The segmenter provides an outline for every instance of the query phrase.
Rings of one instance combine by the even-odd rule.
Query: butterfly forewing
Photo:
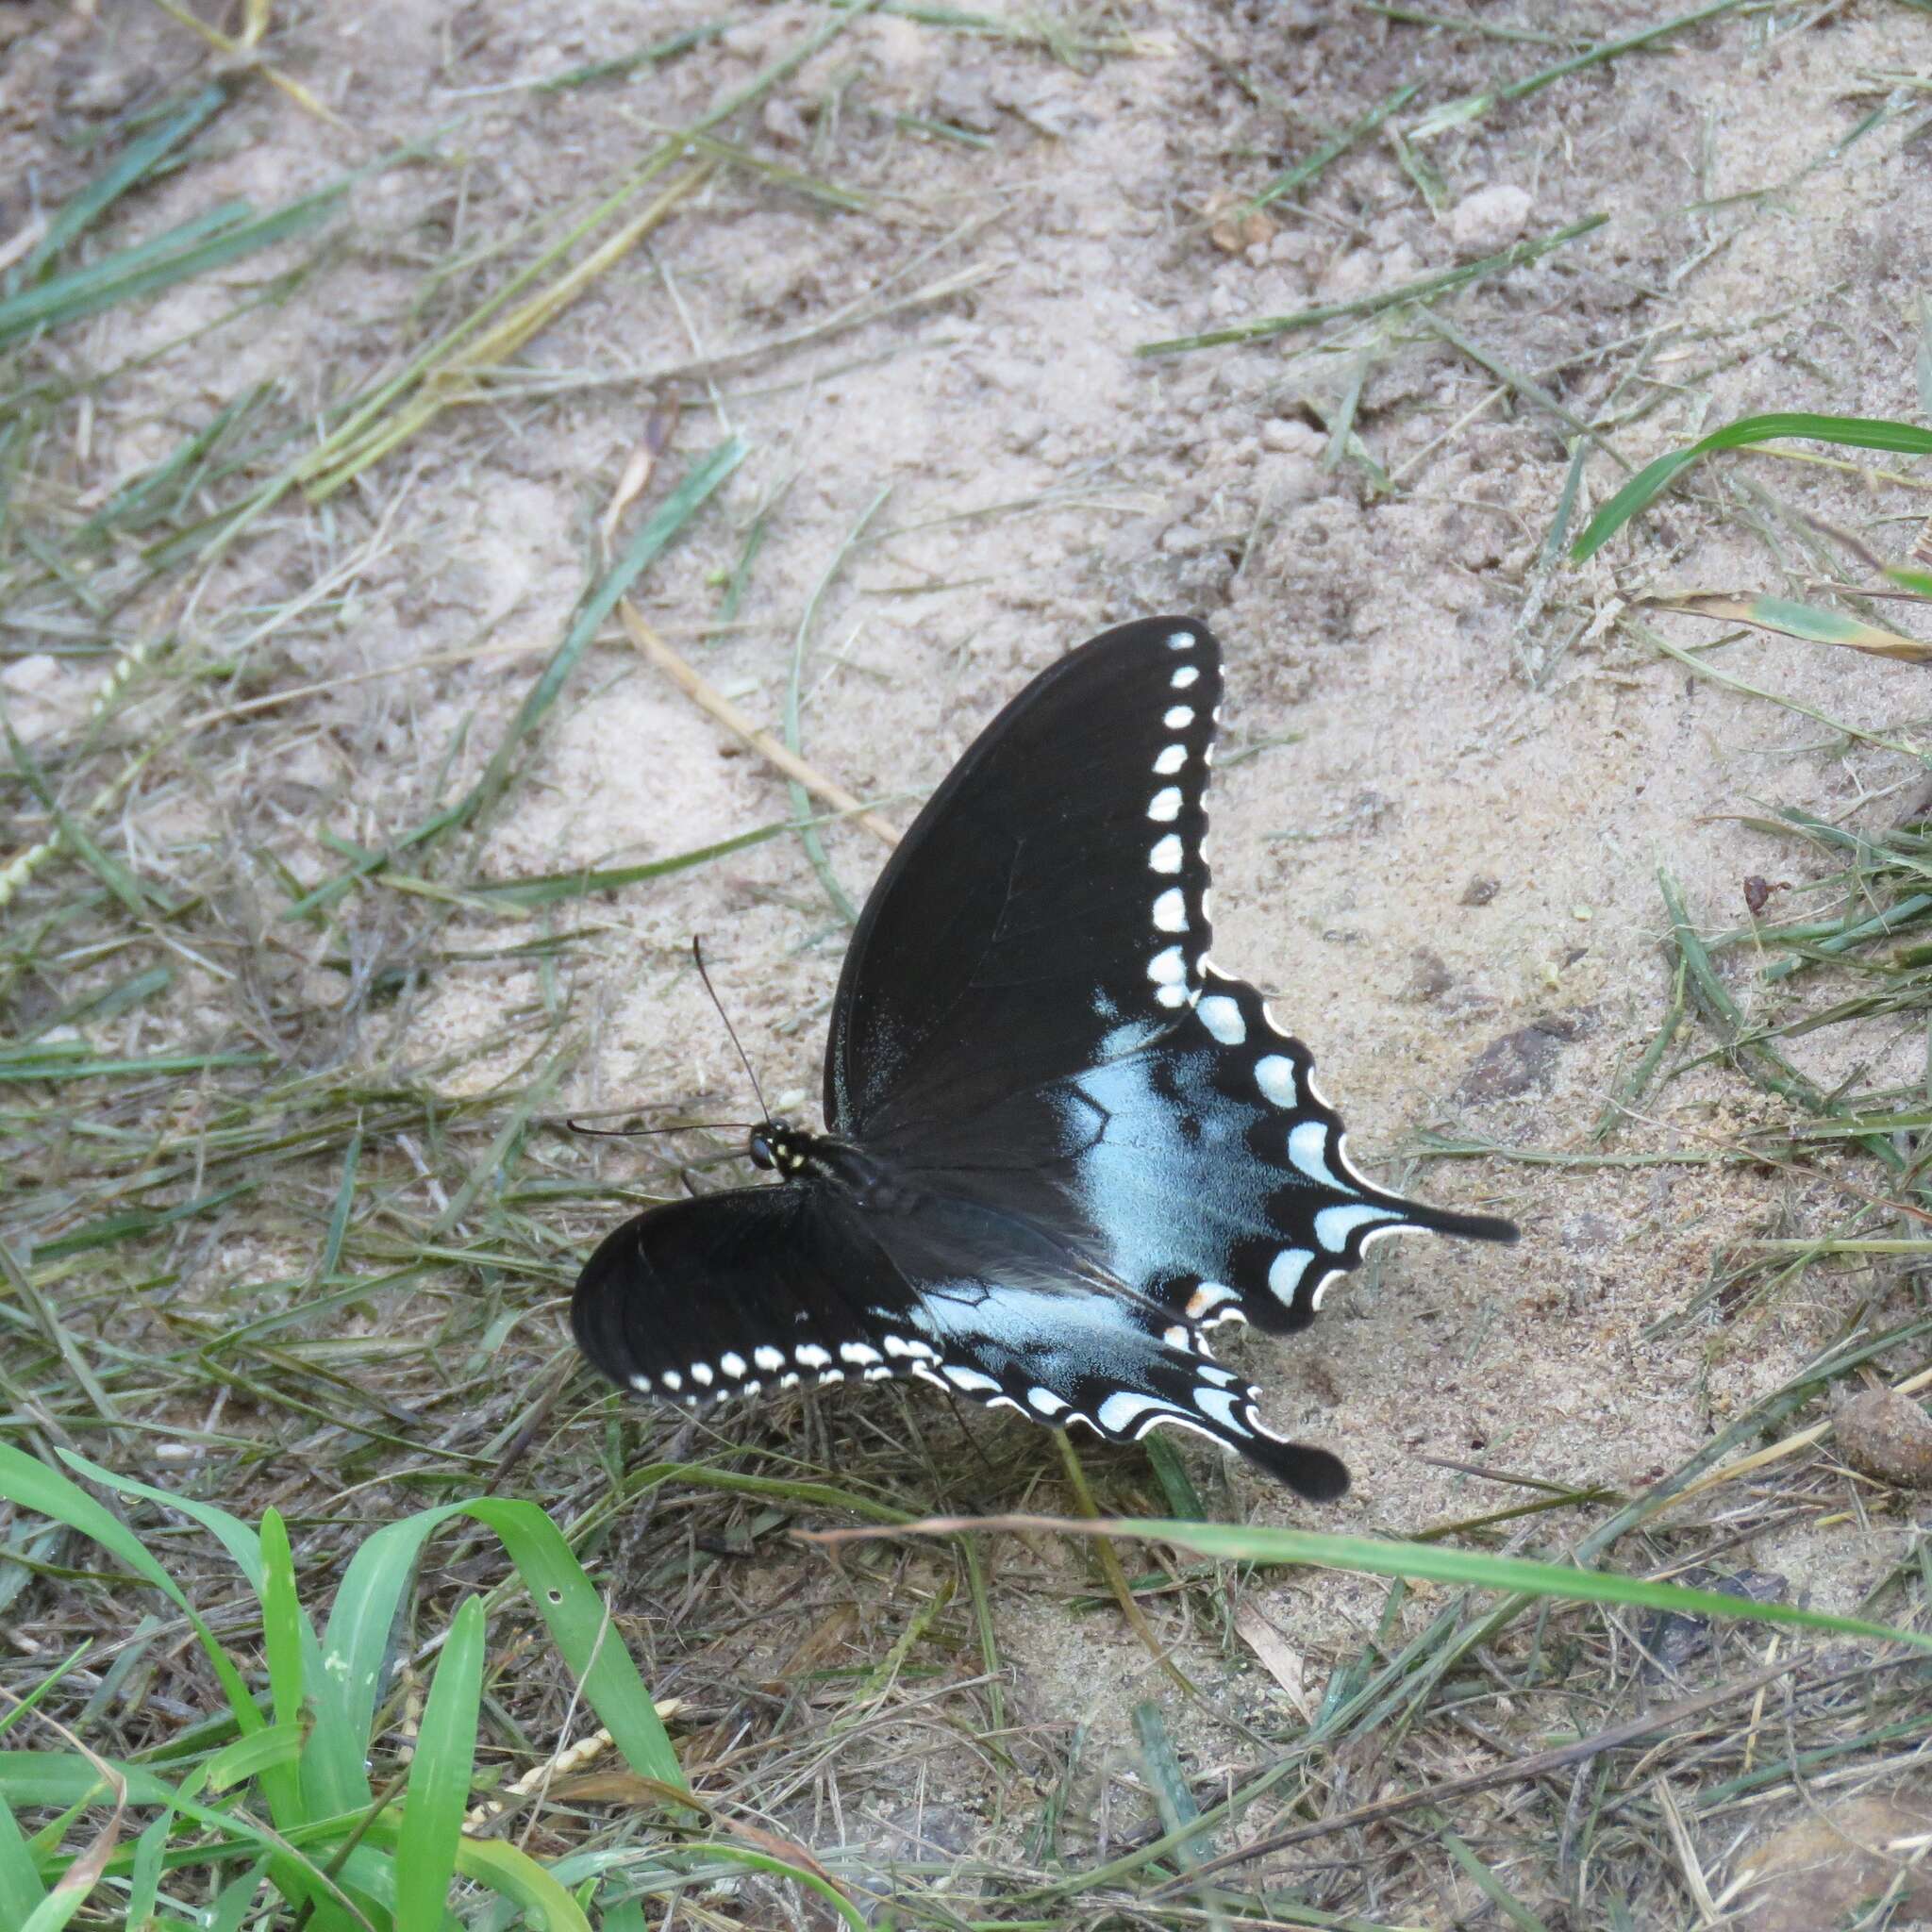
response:
[[[826,1064],[825,1112],[832,1131],[870,1142],[974,1114],[1096,1058],[1109,1039],[1172,1023],[1196,991],[1208,940],[1204,797],[1221,691],[1220,646],[1202,625],[1158,618],[1106,632],[1042,673],[978,738],[927,804],[882,873],[855,932],[835,1000]]]

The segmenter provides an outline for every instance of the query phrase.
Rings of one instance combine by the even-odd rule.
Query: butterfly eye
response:
[[[767,1134],[761,1130],[751,1133],[748,1143],[748,1155],[753,1164],[762,1170],[773,1170],[776,1163],[773,1143]]]

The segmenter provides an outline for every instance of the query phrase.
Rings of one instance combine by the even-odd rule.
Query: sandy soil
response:
[[[858,212],[727,170],[523,355],[551,391],[452,412],[358,485],[201,584],[184,622],[277,599],[350,560],[330,623],[292,630],[271,673],[291,686],[484,648],[450,666],[335,686],[265,752],[258,791],[205,799],[202,827],[314,868],[314,823],[376,838],[421,817],[444,752],[474,770],[556,641],[584,583],[590,534],[658,398],[682,402],[662,479],[734,432],[750,449],[721,498],[645,580],[645,609],[723,691],[775,722],[807,603],[877,496],[890,493],[818,602],[804,646],[802,744],[812,762],[902,822],[983,721],[1033,672],[1106,624],[1154,610],[1204,616],[1227,646],[1227,751],[1214,793],[1219,960],[1270,989],[1375,1169],[1433,1199],[1511,1213],[1525,1238],[1507,1253],[1411,1240],[1336,1292],[1307,1337],[1240,1346],[1280,1424],[1344,1453],[1357,1487],[1320,1512],[1189,1450],[1210,1500],[1260,1520],[1403,1533],[1511,1499],[1441,1460],[1628,1491],[1672,1467],[1839,1331],[1859,1301],[1904,1305],[1902,1277],[1817,1271],[1733,1321],[1714,1300],[1673,1322],[1754,1235],[1814,1228],[1844,1206],[1828,1162],[1796,1172],[1695,1163],[1587,1168],[1411,1158],[1419,1133],[1577,1153],[1663,1016],[1661,865],[1707,930],[1742,923],[1747,874],[1802,884],[1823,862],[1740,821],[1772,805],[1895,817],[1918,762],[1690,675],[1625,625],[1642,594],[1801,586],[1816,570],[1753,531],[1766,491],[1904,555],[1925,499],[1857,475],[1746,458],[1665,506],[1585,568],[1541,560],[1568,468],[1570,422],[1631,412],[1588,457],[1573,530],[1631,466],[1728,419],[1767,408],[1915,417],[1916,308],[1932,229],[1926,142],[1906,105],[1853,141],[1900,69],[1924,69],[1932,22],[1863,0],[1796,29],[1757,10],[1721,18],[1415,145],[1441,188],[1433,208],[1384,138],[1364,139],[1228,248],[1207,218],[1409,82],[1421,108],[1534,71],[1564,51],[1426,28],[1358,7],[1137,7],[1064,17],[1072,58],[879,15],[854,21],[771,97],[752,139],[764,158],[869,197]],[[225,190],[268,205],[444,122],[441,160],[400,164],[356,188],[354,234],[293,302],[130,373],[105,402],[75,482],[103,497],[216,397],[265,378],[313,408],[393,358],[433,263],[473,298],[520,223],[590,194],[662,128],[691,121],[823,18],[806,6],[753,9],[719,38],[619,82],[545,93],[523,84],[704,21],[701,8],[413,4],[310,9],[275,54],[350,124],[343,135],[261,86],[222,124],[228,153],[156,193],[158,226]],[[795,841],[785,837],[563,916],[598,931],[562,991],[591,1034],[570,1103],[748,1110],[750,1096],[686,958],[693,932],[774,1104],[812,1096],[844,931]],[[646,667],[612,630],[543,731],[534,773],[475,854],[491,878],[666,857],[785,816],[783,784]],[[1029,1609],[1018,1551],[1000,1623],[1023,1725],[1092,1724],[1096,1768],[1131,1753],[1124,1711],[1158,1682],[1112,1619]],[[479,1087],[517,1063],[516,1019],[558,996],[531,967],[456,964],[392,1016],[362,1016],[337,1049],[381,1065],[486,1045],[462,1077]],[[109,8],[90,36],[41,25],[12,49],[10,153],[30,152],[29,73],[96,110],[197,56],[159,15]],[[1921,671],[1778,638],[1742,637],[1714,655],[1724,673],[1884,737],[1922,711]],[[1142,344],[1406,283],[1599,213],[1608,222],[1543,258],[1437,301],[1452,342],[1414,311],[1153,358]],[[1657,1085],[1603,1147],[1625,1155],[1721,1149],[1782,1109],[1715,1063]],[[1769,1537],[1749,1557],[1822,1607],[1849,1608],[1910,1531],[1898,1522]],[[1312,1674],[1381,1604],[1382,1586],[1322,1577],[1257,1591]],[[1789,1042],[1820,1085],[1915,1070],[1921,1044],[1872,1023]],[[99,363],[161,348],[211,312],[193,284],[88,325]],[[759,511],[768,530],[730,627],[700,635]],[[1205,1630],[1190,1667],[1237,1695],[1274,1692]],[[844,891],[862,895],[883,853],[858,830],[824,835]],[[57,719],[74,691],[13,672],[16,717]],[[845,310],[972,274],[969,287],[848,325]],[[1593,8],[1590,39],[1653,25],[1659,8]],[[528,925],[474,918],[448,943],[514,941]],[[1642,622],[1687,648],[1714,627],[1653,611]],[[1765,998],[1742,952],[1724,967],[1747,1014]],[[825,1406],[831,1440],[858,1422],[858,1397]],[[340,975],[309,972],[308,999],[339,999]],[[974,142],[921,134],[905,116],[946,122]],[[1666,1066],[1709,1045],[1691,1024]]]

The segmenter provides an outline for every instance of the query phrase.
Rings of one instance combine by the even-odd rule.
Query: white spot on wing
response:
[[[1169,1326],[1162,1332],[1162,1340],[1170,1347],[1185,1350],[1189,1346],[1190,1335],[1186,1325],[1176,1324]]]
[[[795,1346],[794,1355],[799,1365],[807,1368],[823,1369],[830,1364],[832,1357],[825,1349],[816,1343],[807,1343]]]
[[[1314,1257],[1311,1251],[1297,1248],[1279,1251],[1271,1263],[1268,1275],[1270,1289],[1284,1305],[1291,1305]]]
[[[700,1362],[691,1365],[690,1372],[691,1378],[702,1387],[708,1388],[713,1384],[715,1378],[712,1370],[708,1364]]]
[[[1177,944],[1163,949],[1149,961],[1147,972],[1149,978],[1163,986],[1172,986],[1182,979],[1187,972],[1183,951]]]
[[[1158,775],[1171,776],[1181,771],[1187,759],[1187,749],[1183,743],[1174,743],[1164,747],[1156,758],[1152,769]]]
[[[1174,1413],[1171,1406],[1158,1398],[1121,1390],[1110,1395],[1100,1405],[1096,1414],[1097,1424],[1104,1430],[1119,1435],[1126,1435],[1147,1415],[1168,1416]]]
[[[1178,835],[1170,833],[1162,837],[1152,849],[1149,858],[1150,868],[1158,874],[1171,875],[1179,874],[1183,859],[1183,847]]]
[[[1350,1235],[1366,1224],[1389,1219],[1385,1210],[1363,1205],[1329,1207],[1317,1213],[1314,1223],[1316,1237],[1325,1248],[1337,1253],[1343,1250]]]
[[[1245,1023],[1237,1001],[1224,994],[1215,994],[1202,999],[1197,1009],[1203,1024],[1213,1038],[1222,1044],[1233,1046],[1242,1044],[1246,1038]]]
[[[944,1375],[958,1389],[969,1393],[998,1390],[1001,1386],[996,1378],[966,1366],[956,1364],[945,1364],[942,1369]]]
[[[1169,649],[1175,651],[1182,651],[1191,649],[1196,640],[1192,633],[1186,631],[1176,631],[1169,635],[1167,641]]]
[[[736,1380],[741,1380],[746,1371],[746,1364],[742,1357],[735,1351],[724,1351],[719,1358],[719,1364],[727,1375]]]
[[[862,1342],[846,1342],[840,1345],[839,1353],[841,1357],[848,1363],[861,1366],[878,1362],[881,1358],[878,1351]]]
[[[1155,926],[1160,931],[1174,933],[1187,930],[1188,923],[1185,897],[1179,888],[1171,888],[1158,895],[1154,903],[1153,915]]]
[[[1031,1407],[1042,1416],[1052,1417],[1067,1409],[1070,1405],[1054,1392],[1041,1387],[1034,1387],[1028,1390],[1027,1401]]]
[[[1291,1162],[1307,1178],[1343,1193],[1353,1191],[1337,1181],[1327,1167],[1325,1156],[1325,1127],[1321,1122],[1309,1121],[1295,1126],[1289,1135],[1288,1150]]]
[[[1188,1004],[1191,996],[1188,989],[1182,983],[1161,985],[1158,988],[1155,995],[1159,1004],[1170,1008],[1177,1008]]]
[[[1252,1431],[1234,1413],[1235,1405],[1241,1398],[1235,1391],[1215,1390],[1203,1387],[1194,1390],[1194,1404],[1203,1413],[1219,1422],[1231,1432],[1242,1436],[1252,1436]]]
[[[681,1374],[675,1370],[665,1370],[660,1376],[665,1387],[675,1392],[681,1390],[683,1386],[683,1378]]]
[[[784,1368],[785,1358],[782,1352],[769,1345],[761,1345],[755,1349],[753,1359],[758,1368],[768,1373],[774,1373]]]
[[[1186,1312],[1190,1318],[1199,1322],[1223,1303],[1237,1299],[1236,1291],[1224,1284],[1203,1280],[1194,1291],[1186,1305]]]
[[[1147,815],[1150,820],[1158,823],[1172,823],[1177,818],[1182,803],[1180,788],[1169,786],[1157,792],[1149,803]]]
[[[1287,1056],[1268,1055],[1257,1060],[1255,1069],[1255,1076],[1260,1091],[1274,1107],[1291,1110],[1298,1103],[1298,1089],[1293,1063]]]
[[[1185,665],[1178,668],[1171,676],[1170,683],[1171,688],[1177,691],[1188,689],[1198,680],[1199,673],[1197,666]]]
[[[1163,716],[1163,724],[1168,730],[1179,731],[1188,728],[1193,722],[1195,714],[1191,708],[1184,705],[1178,705],[1171,708]]]

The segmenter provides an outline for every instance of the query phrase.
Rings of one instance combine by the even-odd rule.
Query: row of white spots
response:
[[[1186,958],[1180,946],[1171,945],[1157,951],[1146,968],[1158,1003],[1174,1009],[1189,1004]],[[1186,933],[1190,925],[1186,897],[1180,888],[1163,889],[1153,901],[1154,928],[1161,934]],[[1170,832],[1157,841],[1149,855],[1150,869],[1160,876],[1179,874],[1185,858],[1180,836]],[[1149,803],[1147,817],[1156,824],[1174,824],[1183,805],[1182,789],[1172,785],[1157,790]],[[1164,745],[1154,759],[1153,770],[1157,776],[1173,777],[1183,770],[1189,755],[1184,741]],[[1175,733],[1192,726],[1197,714],[1191,705],[1173,704],[1163,715],[1163,727]],[[1179,691],[1198,681],[1198,667],[1182,664],[1170,675],[1170,688]],[[1191,632],[1176,631],[1168,635],[1168,647],[1175,652],[1191,650],[1197,639]]]
[[[787,1390],[800,1384],[800,1374],[787,1370],[788,1356],[779,1348],[767,1343],[754,1347],[750,1363],[737,1350],[724,1350],[714,1365],[699,1360],[686,1370],[667,1369],[659,1372],[658,1384],[673,1394],[684,1392],[686,1402],[696,1402],[697,1392],[684,1391],[687,1379],[700,1391],[718,1390],[719,1395],[759,1392],[763,1381],[744,1379],[753,1364],[766,1375],[780,1374],[779,1387]],[[864,1370],[866,1379],[880,1379],[895,1373],[886,1356],[918,1364],[937,1359],[937,1353],[926,1341],[890,1333],[882,1338],[885,1353],[862,1341],[840,1343],[837,1357],[847,1365]],[[834,1366],[834,1355],[817,1342],[797,1343],[790,1357],[803,1370],[816,1372],[823,1382],[843,1381],[844,1371]],[[653,1392],[650,1376],[640,1374],[630,1378],[639,1391]],[[720,1373],[737,1387],[719,1385]]]

